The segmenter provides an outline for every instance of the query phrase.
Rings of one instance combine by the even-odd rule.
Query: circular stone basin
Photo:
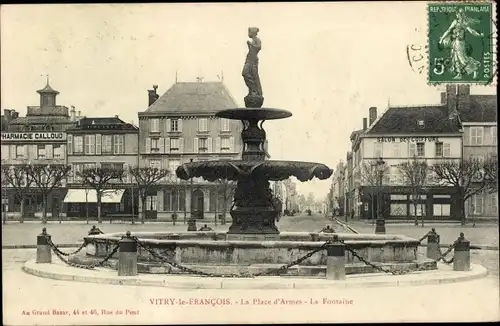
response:
[[[333,239],[334,234],[329,233],[289,232],[282,232],[276,241],[259,241],[259,235],[255,235],[255,240],[232,240],[228,240],[226,232],[198,232],[173,233],[167,232],[143,232],[131,233],[152,250],[172,262],[194,269],[211,273],[238,272],[254,273],[290,263],[321,247],[326,240]],[[420,268],[429,269],[437,269],[436,261],[418,259],[417,254],[419,242],[414,239],[400,235],[346,234],[335,234],[359,255],[371,263],[380,264],[392,269]],[[88,250],[87,255],[97,258],[107,256],[125,234],[121,233],[111,233],[84,237],[94,250]],[[321,250],[304,260],[298,265],[287,271],[287,275],[320,275],[325,273],[327,255],[326,250]],[[153,273],[180,273],[176,269],[152,256],[150,252],[138,246],[138,268],[140,272]],[[346,274],[374,272],[373,268],[366,265],[353,256],[351,252],[346,251]],[[110,263],[116,267],[116,260],[111,259]]]
[[[232,180],[237,180],[244,175],[259,178],[264,178],[271,181],[278,181],[287,179],[293,175],[302,182],[309,181],[315,177],[321,180],[327,179],[332,175],[333,171],[324,164],[318,163],[295,161],[281,161],[277,160],[255,161],[233,160],[221,160],[219,161],[206,161],[186,163],[178,167],[175,174],[182,179],[187,180],[193,177],[202,177],[206,180],[211,182],[221,178]]]
[[[283,119],[292,116],[292,113],[286,110],[281,109],[267,108],[235,108],[233,109],[228,109],[222,110],[216,113],[217,117],[236,120],[270,120]]]

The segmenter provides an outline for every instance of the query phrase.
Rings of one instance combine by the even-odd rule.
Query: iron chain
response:
[[[64,255],[65,253],[61,252],[59,248],[52,242],[52,240],[47,237],[46,238],[47,242],[49,245],[53,250],[57,257],[66,264],[71,267],[73,267],[85,269],[95,269],[93,268],[104,266],[113,255],[118,251],[120,245],[116,245],[114,249],[102,260],[96,263],[89,265],[74,263],[65,258]],[[82,250],[79,247],[78,251]],[[82,246],[81,248],[83,248],[83,244]]]
[[[69,253],[66,253],[62,251],[50,240],[48,240],[51,244],[51,246],[55,252],[57,252],[63,256],[68,256],[77,254],[87,245],[87,241],[85,239],[81,246],[73,252]]]

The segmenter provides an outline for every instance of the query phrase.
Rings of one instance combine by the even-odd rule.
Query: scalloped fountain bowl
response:
[[[132,233],[152,250],[173,262],[192,269],[209,273],[256,273],[287,264],[322,246],[325,241],[333,238],[333,234],[309,232],[281,232],[277,241],[239,240],[228,240],[226,232],[142,232]],[[437,268],[436,262],[428,259],[422,259],[417,256],[418,241],[402,235],[385,235],[363,234],[335,233],[360,256],[375,264],[381,264],[387,268],[399,270],[420,268],[432,270]],[[88,242],[87,257],[99,259],[106,256],[126,233],[121,232],[89,236],[84,238]],[[304,276],[324,276],[326,268],[326,250],[321,250],[299,264],[288,269],[285,275]],[[148,252],[138,247],[138,270],[142,273],[166,273],[177,274],[182,272],[177,269],[159,261]],[[372,268],[354,258],[350,252],[346,251],[346,274],[355,274],[375,272]],[[111,266],[116,268],[117,259],[110,259]]]

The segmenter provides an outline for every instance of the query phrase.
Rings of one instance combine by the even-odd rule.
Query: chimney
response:
[[[447,85],[446,88],[446,102],[448,114],[449,115],[457,110],[457,89],[456,85]]]
[[[157,91],[158,85],[153,85],[153,89],[152,90],[148,90],[148,107],[152,105],[159,97],[159,96],[157,93]]]
[[[364,132],[367,128],[367,118],[363,118],[363,130]]]
[[[11,110],[11,119],[13,120],[18,118],[19,116],[19,112],[14,111],[16,110]]]
[[[119,115],[115,115],[115,118],[119,118]]]
[[[369,126],[371,126],[373,124],[377,117],[377,108],[375,107],[371,107],[369,110]]]
[[[78,119],[82,118],[80,109],[78,112],[77,110],[77,119]]]
[[[9,109],[4,109],[4,116],[6,121],[10,121],[11,115],[11,110]]]
[[[457,97],[458,107],[458,113],[463,112],[469,110],[470,106],[470,85],[458,85]]]
[[[76,120],[75,111],[75,107],[73,106],[71,106],[70,115],[70,121],[73,122]]]
[[[447,93],[446,92],[442,92],[440,93],[441,97],[441,104],[446,105],[447,101],[446,103],[447,97],[446,98]]]

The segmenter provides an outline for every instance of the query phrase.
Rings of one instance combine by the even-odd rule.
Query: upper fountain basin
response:
[[[228,109],[222,110],[216,113],[217,117],[236,120],[268,120],[283,119],[292,116],[292,113],[286,110],[270,108],[236,108],[232,109]]]
[[[177,168],[176,175],[181,179],[186,180],[193,178],[201,177],[210,182],[220,179],[233,180],[237,180],[244,176],[267,179],[271,181],[278,181],[287,179],[293,175],[301,182],[309,181],[315,177],[322,180],[327,179],[332,175],[333,171],[324,164],[298,161],[277,161],[279,160],[257,161],[229,160],[220,160],[218,161],[209,161],[185,163]]]

